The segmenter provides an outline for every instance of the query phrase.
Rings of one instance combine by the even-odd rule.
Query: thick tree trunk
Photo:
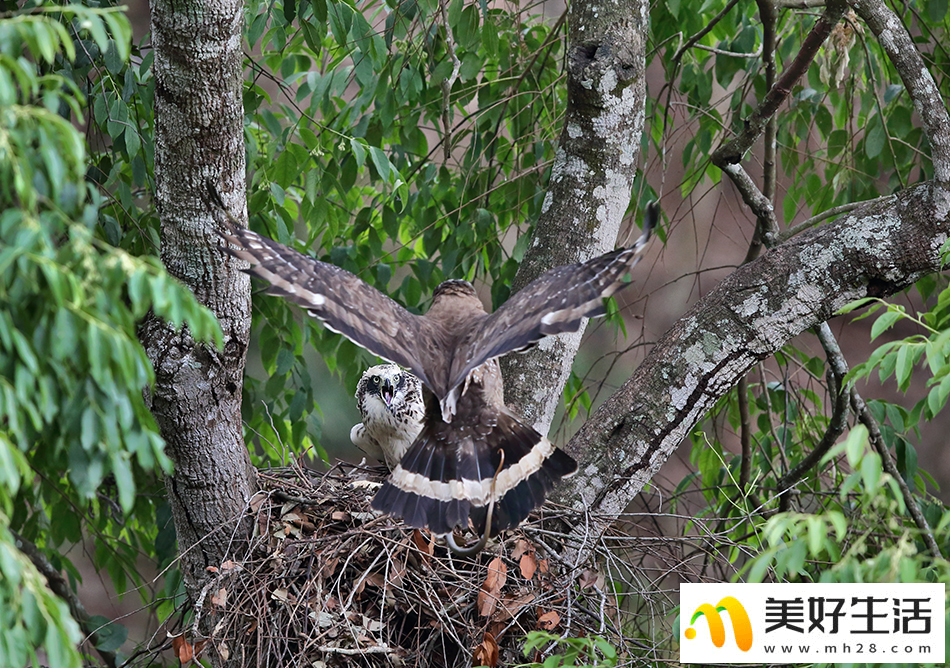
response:
[[[155,200],[161,219],[161,257],[169,272],[189,286],[198,298],[216,314],[223,329],[225,345],[223,352],[195,343],[186,330],[177,332],[155,319],[143,326],[142,339],[157,374],[151,404],[176,470],[167,480],[186,588],[193,601],[198,599],[207,568],[220,565],[224,559],[238,557],[250,526],[241,519],[255,487],[255,477],[243,439],[241,416],[242,381],[250,324],[249,278],[235,268],[235,263],[219,251],[214,219],[202,196],[207,180],[215,183],[238,217],[246,220],[245,208],[242,85],[242,38],[243,4],[235,0],[208,0],[185,5],[160,0],[151,4],[152,38],[155,51]]]
[[[648,5],[641,0],[570,3],[568,62],[568,107],[548,190],[531,246],[527,251],[511,288],[516,291],[553,267],[582,261],[613,250],[624,214],[630,202],[644,121],[645,97],[645,48],[648,31]],[[502,363],[506,384],[506,401],[544,433],[548,431],[584,331],[544,339],[537,347],[523,355],[504,357]]]

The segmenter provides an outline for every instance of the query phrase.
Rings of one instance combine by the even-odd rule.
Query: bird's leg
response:
[[[458,556],[471,556],[476,554],[482,550],[486,545],[490,537],[493,512],[493,508],[495,503],[495,484],[504,464],[505,458],[505,453],[503,449],[500,452],[500,461],[492,480],[490,491],[490,499],[486,515],[486,520],[482,535],[477,542],[470,546],[460,547],[455,541],[453,532],[446,535],[446,543],[452,553]]]

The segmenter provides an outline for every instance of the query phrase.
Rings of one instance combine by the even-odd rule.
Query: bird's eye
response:
[[[380,381],[380,377],[378,376],[373,376],[371,380],[374,385],[378,385]]]

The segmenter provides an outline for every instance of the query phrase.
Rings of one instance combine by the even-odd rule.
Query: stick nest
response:
[[[439,540],[371,509],[370,502],[387,472],[339,464],[323,475],[298,467],[262,470],[259,477],[260,491],[249,504],[254,524],[252,543],[243,563],[228,561],[214,569],[195,610],[193,629],[204,629],[204,638],[193,637],[194,647],[211,651],[239,666],[325,667],[346,666],[492,666],[521,664],[564,649],[551,640],[526,658],[523,651],[526,634],[535,629],[562,637],[600,637],[620,650],[619,663],[630,646],[631,617],[616,592],[615,571],[605,587],[605,576],[592,569],[571,566],[560,554],[562,536],[548,527],[559,511],[548,503],[541,514],[512,532],[505,532],[474,557],[453,557]],[[461,542],[476,540],[470,534],[456,537]]]

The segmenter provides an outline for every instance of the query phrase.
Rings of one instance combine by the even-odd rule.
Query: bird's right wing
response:
[[[303,307],[308,314],[323,321],[327,328],[343,335],[358,345],[386,360],[403,366],[429,385],[417,346],[426,344],[428,337],[420,318],[346,270],[314,259],[236,224],[229,216],[230,225],[218,234],[229,244],[220,246],[226,253],[249,263],[248,273],[267,282],[267,293],[281,296]]]
[[[543,337],[579,329],[583,318],[605,314],[604,300],[626,285],[624,278],[639,261],[658,219],[658,208],[655,202],[648,206],[644,217],[643,234],[630,248],[619,249],[585,262],[558,267],[546,273],[515,294],[496,311],[482,321],[481,325],[467,336],[456,351],[450,374],[449,391],[453,392],[466,378],[469,372],[489,359],[531,346]]]

